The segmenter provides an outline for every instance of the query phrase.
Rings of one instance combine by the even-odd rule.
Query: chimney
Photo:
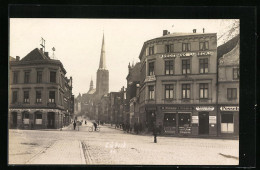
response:
[[[163,36],[167,35],[168,31],[169,30],[163,30]]]
[[[205,32],[205,28],[203,28],[203,34]]]
[[[193,29],[193,33],[196,33],[196,29]]]
[[[49,58],[48,52],[44,52],[44,55],[48,57]]]
[[[18,56],[16,56],[16,61],[19,61],[20,59],[20,57]]]
[[[40,51],[43,52],[43,48],[40,48]]]

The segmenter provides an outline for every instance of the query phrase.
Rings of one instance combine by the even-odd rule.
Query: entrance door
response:
[[[47,128],[54,128],[55,126],[54,127],[55,123],[55,113],[53,112],[48,112],[47,116],[48,124],[47,123]]]
[[[199,115],[199,134],[209,134],[209,113],[207,112],[200,112]]]
[[[17,112],[12,112],[12,126],[13,128],[17,128]]]

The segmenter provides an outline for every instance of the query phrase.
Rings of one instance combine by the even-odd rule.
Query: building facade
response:
[[[59,60],[50,59],[47,52],[45,52],[41,49],[36,48],[20,60],[20,56],[17,56],[15,61],[10,61],[9,70],[9,125],[10,128],[36,129],[47,128],[60,128],[69,124],[71,116],[73,115],[73,107],[72,82],[72,78],[68,79],[66,77],[66,71]]]
[[[240,45],[239,36],[236,36],[228,42],[224,44],[218,48],[219,57],[218,68],[218,119],[219,121],[218,132],[220,136],[239,136],[239,79],[240,81],[239,72],[239,67]]]
[[[163,126],[166,133],[176,135],[204,135],[217,136],[217,109],[216,105],[217,99],[216,89],[217,77],[217,40],[216,33],[201,33],[196,33],[196,29],[191,33],[176,33],[170,34],[167,30],[163,30],[163,36],[146,41],[143,46],[139,57],[141,65],[140,74],[141,76],[139,92],[139,108],[140,120],[149,131],[155,126]]]

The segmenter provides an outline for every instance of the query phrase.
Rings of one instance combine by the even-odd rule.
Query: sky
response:
[[[73,93],[76,97],[80,93],[88,93],[91,77],[94,82],[94,88],[96,85],[96,74],[99,64],[103,34],[104,32],[105,40],[106,64],[109,71],[109,91],[119,91],[124,85],[126,88],[126,77],[128,73],[128,63],[139,62],[139,56],[144,42],[150,39],[162,36],[163,30],[167,30],[171,33],[181,32],[192,33],[192,29],[197,29],[197,33],[200,33],[204,27],[206,33],[217,33],[218,37],[228,31],[234,20],[218,20],[214,19],[210,20],[166,19],[71,19],[17,18],[11,18],[9,25],[9,37],[10,41],[9,48],[9,55],[13,57],[17,56],[24,57],[35,48],[41,48],[41,38],[45,39],[45,50],[52,58],[53,54],[52,48],[55,47],[54,58],[60,60],[67,72],[66,77],[72,76],[73,80]],[[218,46],[222,44],[224,40],[219,40]]]

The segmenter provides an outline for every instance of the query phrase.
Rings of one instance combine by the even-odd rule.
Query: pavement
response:
[[[184,138],[159,136],[154,144],[152,135],[137,135],[129,134],[108,126],[100,126],[100,132],[89,132],[88,130],[92,125],[91,121],[86,124],[81,125],[78,130],[73,130],[72,125],[62,129],[62,131],[52,130],[43,131],[39,130],[9,130],[9,164],[67,164],[80,165],[84,164],[93,165],[175,165],[239,165],[239,140],[218,139]]]

